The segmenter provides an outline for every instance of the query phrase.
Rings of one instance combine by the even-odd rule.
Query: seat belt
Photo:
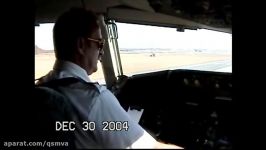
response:
[[[78,82],[82,82],[87,83],[81,79],[80,79],[73,77],[67,77],[69,78],[56,79],[46,82],[36,85],[37,86],[43,86],[53,88],[53,89],[59,86],[67,86]]]

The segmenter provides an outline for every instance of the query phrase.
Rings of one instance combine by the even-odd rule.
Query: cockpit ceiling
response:
[[[231,28],[232,24],[232,7],[231,0],[148,0],[151,7],[157,12],[170,15],[173,16],[179,17],[197,22],[214,27],[219,28]]]
[[[146,24],[163,26],[188,28],[189,29],[195,29],[200,28],[220,31],[224,32],[231,33],[232,25],[232,9],[231,0],[35,0],[36,11],[35,18],[35,24],[44,23],[50,23],[55,22],[55,19],[62,13],[72,7],[85,7],[96,12],[105,14],[106,18],[110,19],[114,19],[117,21],[132,23]]]

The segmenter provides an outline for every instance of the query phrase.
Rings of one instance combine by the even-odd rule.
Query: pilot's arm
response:
[[[94,132],[94,135],[96,135],[96,141],[105,148],[182,148],[174,145],[165,144],[157,141],[148,133],[135,121],[129,116],[127,112],[123,109],[114,95],[108,90],[103,90],[99,96],[89,114],[89,120],[95,121],[98,126]],[[122,122],[128,122],[128,128],[124,130],[114,131],[102,131],[101,123],[105,121]]]

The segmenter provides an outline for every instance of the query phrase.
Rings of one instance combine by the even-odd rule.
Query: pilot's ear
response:
[[[79,54],[84,54],[85,46],[86,43],[85,42],[84,38],[81,38],[81,37],[77,39],[77,49]]]

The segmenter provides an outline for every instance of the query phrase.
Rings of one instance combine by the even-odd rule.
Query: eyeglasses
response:
[[[103,50],[104,44],[105,44],[105,40],[103,39],[99,40],[91,38],[86,38],[89,40],[95,42],[99,43],[98,44],[99,51]]]

